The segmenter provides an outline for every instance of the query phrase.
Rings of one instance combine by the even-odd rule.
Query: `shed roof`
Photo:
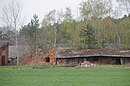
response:
[[[69,49],[59,50],[59,51],[56,58],[65,58],[80,57],[87,57],[100,56],[104,56],[111,57],[109,56],[114,57],[130,57],[130,50],[122,49],[109,49],[103,48],[105,49],[90,49],[76,50]]]

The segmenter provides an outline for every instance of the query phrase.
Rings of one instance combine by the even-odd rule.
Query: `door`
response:
[[[2,66],[6,65],[5,64],[5,56],[2,56]]]

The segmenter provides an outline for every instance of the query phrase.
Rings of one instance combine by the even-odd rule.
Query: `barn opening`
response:
[[[93,63],[102,64],[110,64],[121,65],[121,58],[117,57],[107,56],[91,56],[93,57],[89,57],[85,60],[87,60]]]
[[[90,56],[88,57],[74,57],[60,58],[56,58],[56,64],[77,64],[77,65],[82,63],[86,61],[89,61],[90,63],[97,64],[106,64],[119,65],[124,64],[129,62],[130,58],[125,58],[110,56]]]
[[[48,57],[46,57],[45,60],[45,62],[49,63],[50,62],[50,58]]]
[[[119,57],[106,56],[100,56],[102,57],[98,57],[99,63],[104,64],[110,64],[121,65],[121,62]]]
[[[115,58],[115,64],[121,65],[121,60],[120,59],[122,58]]]

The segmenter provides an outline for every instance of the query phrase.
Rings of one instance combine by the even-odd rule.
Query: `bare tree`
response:
[[[130,11],[130,0],[116,0],[119,5],[120,7],[121,5],[121,9],[122,7],[124,11],[125,10],[129,15]]]
[[[15,35],[15,40],[16,52],[15,50],[16,54],[17,60],[17,65],[19,65],[19,61],[18,52],[16,51],[18,51],[17,47],[18,43],[17,39],[18,31],[20,27],[21,23],[22,25],[21,17],[22,7],[22,3],[18,0],[11,0],[7,5],[6,4],[2,10],[3,12],[1,18],[2,16],[2,19],[6,26],[8,26],[14,31]]]

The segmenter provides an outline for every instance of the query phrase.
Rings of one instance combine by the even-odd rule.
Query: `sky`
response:
[[[79,4],[83,1],[85,0],[20,0],[23,4],[22,17],[21,15],[22,19],[23,23],[24,21],[23,25],[28,24],[35,13],[36,14],[37,14],[41,23],[42,19],[43,20],[45,14],[46,14],[54,9],[56,9],[57,11],[59,10],[60,12],[61,8],[64,12],[66,7],[70,7],[72,11],[73,15],[74,18],[78,18],[80,16],[79,9]],[[2,15],[2,8],[6,5],[8,5],[10,0],[0,0],[0,16]],[[4,23],[2,21],[0,17],[0,28],[1,27],[2,27]],[[115,0],[111,0],[114,1],[113,3],[116,7],[116,4],[114,3],[115,1]],[[122,17],[123,15],[123,14],[121,15],[121,11],[120,14]],[[126,14],[125,10],[124,13],[125,14]]]
[[[79,15],[79,5],[82,0],[20,0],[23,2],[23,6],[22,15],[24,19],[24,22],[25,24],[29,22],[35,13],[36,14],[39,16],[39,19],[41,22],[44,17],[44,15],[53,10],[53,9],[60,10],[62,9],[64,12],[66,7],[70,7],[73,13],[74,18],[75,17],[78,17]],[[2,14],[2,8],[5,6],[3,5],[9,4],[7,3],[11,0],[0,0],[0,14]],[[0,18],[0,27],[4,25],[3,24]]]

